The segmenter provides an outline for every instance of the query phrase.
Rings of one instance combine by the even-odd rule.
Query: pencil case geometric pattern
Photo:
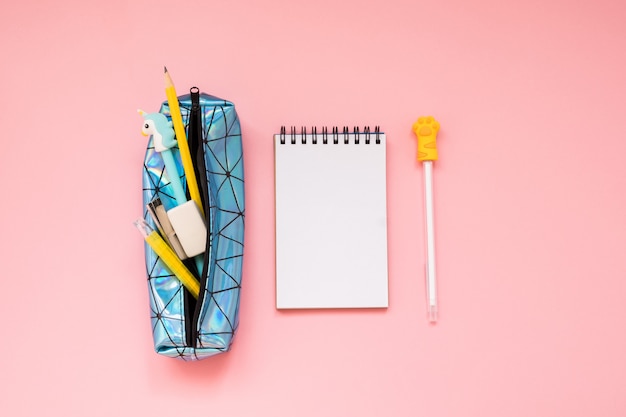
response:
[[[159,354],[183,360],[200,360],[229,350],[238,325],[238,319],[243,261],[245,204],[244,199],[244,172],[241,134],[239,120],[233,103],[192,90],[192,94],[179,96],[180,109],[187,132],[188,141],[204,209],[208,235],[202,273],[198,274],[194,263],[190,260],[183,261],[200,281],[200,294],[196,300],[169,271],[150,247],[145,244],[145,260],[147,272],[154,350]],[[146,150],[142,180],[144,207],[158,196],[167,211],[176,205],[174,193],[161,157],[155,150],[151,136]],[[178,147],[173,147],[172,151],[184,188],[186,184]],[[164,100],[159,111],[171,120],[168,103]],[[147,208],[143,218],[156,230]]]

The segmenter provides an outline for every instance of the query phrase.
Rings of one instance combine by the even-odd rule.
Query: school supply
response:
[[[190,292],[197,300],[199,294],[200,286],[198,281],[184,265],[167,243],[163,239],[160,235],[151,228],[146,221],[142,219],[138,219],[134,223],[148,244],[166,266],[180,281]]]
[[[160,234],[166,242],[174,251],[180,260],[184,260],[188,258],[187,254],[184,251],[177,236],[175,231],[172,226],[160,198],[156,197],[146,205],[146,207],[153,222],[156,226]]]
[[[309,308],[351,308],[388,307],[386,196],[386,136],[377,127],[375,131],[344,128],[341,133],[335,126],[330,133],[326,127],[318,133],[316,128],[309,132],[303,127],[299,132],[293,127],[289,134],[284,127],[274,137],[275,157],[276,225],[276,306],[280,309]]]
[[[175,138],[175,133],[172,127],[172,122],[168,120],[166,116],[160,113],[147,113],[142,110],[138,110],[144,120],[144,124],[142,128],[142,134],[145,136],[152,136],[154,145],[155,151],[160,153],[172,185],[177,205],[183,205],[187,200],[180,178],[180,176],[174,158],[170,149],[178,144]]]
[[[175,101],[180,113],[183,126],[189,122],[191,108],[196,108],[199,126],[194,130],[196,151],[192,157],[194,167],[202,174],[198,180],[205,210],[203,219],[208,233],[204,243],[203,265],[201,273],[195,276],[199,284],[197,301],[183,284],[179,271],[172,270],[165,258],[146,241],[145,255],[154,346],[157,353],[184,360],[200,360],[229,350],[237,327],[242,273],[245,203],[244,198],[243,154],[239,120],[233,103],[205,94],[179,96]],[[147,144],[142,179],[144,207],[158,197],[164,209],[169,212],[177,206],[171,175],[155,147],[155,138],[153,135]],[[177,136],[177,145],[170,149],[178,172],[184,172],[180,149],[182,142]],[[158,235],[152,218],[146,209],[143,218],[150,231],[140,222],[148,236]],[[171,99],[163,102],[159,111],[170,121],[172,117]],[[190,259],[182,262],[192,275],[196,267]]]
[[[165,88],[168,105],[170,109],[170,115],[176,135],[189,192],[192,200],[195,202],[201,214],[204,214],[203,205],[201,198],[190,152],[178,100],[176,91],[170,75],[166,67],[164,67],[165,79]]]
[[[438,160],[438,153],[436,143],[437,134],[440,127],[439,123],[432,117],[420,117],[412,126],[418,140],[418,146],[417,159],[423,164],[424,184],[425,218],[426,242],[426,259],[425,272],[427,295],[427,306],[428,320],[433,323],[437,322],[438,318],[437,287],[435,253],[434,218],[433,189],[433,177],[432,173],[433,165],[433,161]]]

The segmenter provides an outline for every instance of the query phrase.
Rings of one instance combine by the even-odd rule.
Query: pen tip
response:
[[[436,307],[431,307],[430,309],[429,307],[428,316],[429,322],[432,324],[436,324],[438,320],[438,311],[437,313]]]

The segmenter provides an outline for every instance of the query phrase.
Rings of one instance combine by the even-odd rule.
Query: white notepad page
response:
[[[350,133],[348,144],[344,143],[344,135],[340,134],[337,145],[329,133],[327,145],[323,143],[319,134],[315,145],[310,134],[303,145],[301,135],[295,135],[295,143],[291,143],[292,135],[282,135],[286,142],[281,144],[281,135],[275,135],[276,235],[276,275],[277,309],[302,308],[353,308],[388,307],[386,198],[386,139],[384,133],[368,134],[370,144],[366,144],[366,134],[359,134],[359,144],[355,144],[355,135]]]

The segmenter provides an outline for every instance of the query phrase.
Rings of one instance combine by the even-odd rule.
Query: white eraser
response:
[[[170,222],[185,252],[189,257],[193,257],[204,252],[207,241],[207,231],[205,222],[197,206],[194,201],[189,201],[171,209],[167,213]]]

